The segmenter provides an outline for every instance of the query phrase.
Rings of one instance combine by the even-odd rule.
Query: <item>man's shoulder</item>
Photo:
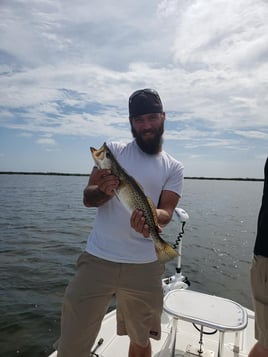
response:
[[[171,164],[178,167],[183,168],[184,168],[184,166],[181,161],[177,160],[175,157],[163,150],[162,153],[162,157]]]
[[[115,155],[121,153],[127,149],[131,149],[133,146],[133,141],[129,142],[117,141],[112,141],[108,143],[107,144],[107,145]]]

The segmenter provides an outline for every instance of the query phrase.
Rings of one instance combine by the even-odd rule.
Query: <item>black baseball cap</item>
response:
[[[145,88],[147,89],[141,89],[134,92],[129,98],[129,118],[151,113],[161,113],[163,112],[163,108],[161,100],[159,95],[158,92],[153,89]]]

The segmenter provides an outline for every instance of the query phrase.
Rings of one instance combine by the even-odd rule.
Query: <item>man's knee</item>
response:
[[[248,356],[249,357],[267,357],[268,355],[268,349],[264,347],[258,342],[253,346],[253,347]]]
[[[129,357],[151,357],[151,344],[149,338],[145,345],[142,345],[138,344],[132,341],[130,343],[129,353]]]

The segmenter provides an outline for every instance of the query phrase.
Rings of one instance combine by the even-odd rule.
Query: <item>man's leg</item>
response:
[[[147,346],[145,347],[140,346],[133,342],[130,342],[129,351],[128,357],[151,357],[151,344],[149,339]]]
[[[61,335],[58,346],[58,357],[88,357],[100,328],[101,323],[112,299],[114,290],[113,286],[114,278],[118,274],[116,265],[100,259],[86,253],[83,253],[78,260],[77,268],[77,272],[75,276],[70,282],[66,290],[62,311],[61,326]]]
[[[258,342],[254,345],[249,354],[249,357],[268,357],[268,258],[261,256],[254,256],[253,258],[250,272],[251,276],[251,287],[252,291],[253,303],[255,314],[255,338]]]
[[[268,357],[268,349],[267,349],[262,346],[261,346],[259,342],[257,342],[253,347],[250,352],[248,356],[249,357]]]
[[[159,340],[161,336],[161,317],[163,302],[163,298],[162,283],[161,279],[164,267],[157,262],[142,264],[122,264],[120,286],[117,292],[117,331],[118,335],[128,335],[131,341],[129,349],[129,357],[151,357],[151,346],[149,338],[153,338]]]

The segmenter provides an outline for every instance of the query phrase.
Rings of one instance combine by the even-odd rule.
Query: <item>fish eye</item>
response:
[[[111,157],[109,152],[106,152],[106,158],[109,158],[107,159],[111,158]]]

